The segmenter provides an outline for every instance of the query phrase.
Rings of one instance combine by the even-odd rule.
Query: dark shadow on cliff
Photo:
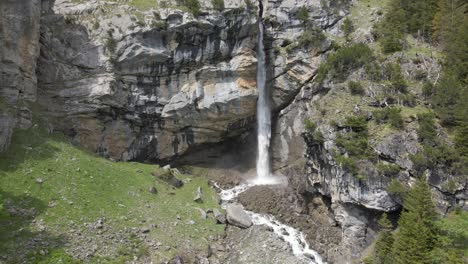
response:
[[[193,165],[199,167],[232,170],[240,173],[244,173],[253,168],[255,168],[257,147],[255,130],[253,130],[244,137],[231,138],[219,143],[205,144],[195,147],[190,148],[185,154],[169,162],[173,166]]]

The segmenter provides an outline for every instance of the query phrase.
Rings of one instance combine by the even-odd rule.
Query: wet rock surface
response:
[[[225,241],[227,253],[223,263],[260,263],[265,264],[270,263],[274,263],[278,264],[283,263],[310,263],[310,260],[306,259],[299,259],[293,255],[288,243],[279,239],[277,235],[267,228],[263,226],[254,226],[246,230],[232,229],[227,229],[228,237]]]

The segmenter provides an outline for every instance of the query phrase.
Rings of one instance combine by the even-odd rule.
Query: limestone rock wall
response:
[[[41,9],[41,0],[24,1],[6,0],[0,2],[0,153],[8,147],[13,131],[16,127],[23,128],[28,128],[31,124],[31,111],[28,105],[36,100],[37,85],[36,70],[36,62],[39,55],[39,33]]]
[[[204,12],[197,18],[176,8],[158,9],[141,12],[132,7],[124,5],[117,6],[103,1],[86,2],[77,5],[67,1],[56,1],[49,12],[42,17],[41,41],[43,53],[39,60],[40,69],[39,88],[41,92],[40,104],[47,107],[47,115],[56,118],[56,128],[66,131],[80,144],[107,157],[118,160],[159,160],[177,157],[193,147],[206,143],[220,142],[246,131],[255,112],[255,103],[257,94],[255,76],[256,63],[255,54],[257,17],[253,11],[233,7],[221,12]]]

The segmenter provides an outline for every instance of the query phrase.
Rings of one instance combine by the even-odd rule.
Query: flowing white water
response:
[[[326,264],[318,253],[311,249],[310,245],[307,242],[304,234],[290,226],[281,223],[271,215],[264,215],[248,211],[246,212],[252,217],[252,222],[256,225],[265,225],[273,229],[273,232],[287,242],[291,247],[294,255],[298,257],[298,258],[310,260],[310,264]],[[257,185],[253,182],[249,182],[237,186],[231,189],[222,190],[219,186],[214,185],[220,190],[221,204],[224,209],[230,201],[235,199],[238,195],[247,190],[251,187]]]
[[[257,134],[258,154],[256,167],[257,173],[257,177],[256,182],[259,184],[275,184],[274,179],[271,174],[270,167],[270,159],[269,152],[271,133],[271,116],[268,98],[268,93],[266,85],[266,76],[265,55],[263,41],[263,24],[260,20],[259,25],[259,31],[257,45],[257,87],[259,92],[257,106]]]

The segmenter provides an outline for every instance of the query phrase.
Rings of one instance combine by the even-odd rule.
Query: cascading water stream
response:
[[[259,92],[257,106],[257,136],[258,152],[256,168],[257,176],[255,180],[246,182],[231,189],[224,190],[215,184],[221,197],[222,207],[226,208],[227,203],[233,202],[237,197],[241,193],[256,185],[263,185],[280,184],[282,180],[271,175],[270,160],[270,153],[269,153],[271,133],[271,114],[269,104],[269,95],[266,84],[266,61],[263,41],[264,31],[263,24],[260,18],[257,48],[257,87]],[[265,225],[270,227],[274,232],[291,246],[293,254],[299,258],[307,260],[314,264],[324,264],[319,254],[310,248],[305,238],[304,234],[292,227],[282,224],[271,215],[263,215],[247,211],[255,225]],[[262,2],[260,0],[259,5],[260,12],[259,17],[261,18],[263,10]]]
[[[271,228],[274,233],[279,237],[290,245],[294,255],[300,259],[306,260],[312,264],[326,264],[318,253],[311,248],[306,239],[305,235],[298,230],[290,226],[283,224],[277,220],[271,215],[264,215],[249,211],[247,211],[251,218],[254,225],[265,225]],[[225,209],[228,203],[234,202],[238,195],[246,191],[257,184],[245,183],[232,188],[224,190],[216,184],[215,185],[219,192],[221,200],[221,206]]]
[[[270,157],[269,152],[271,133],[271,116],[268,98],[268,91],[266,85],[266,69],[265,54],[263,40],[263,23],[259,20],[259,29],[257,45],[257,87],[259,92],[257,106],[257,134],[258,154],[256,167],[257,175],[256,184],[267,184],[272,183],[273,180],[271,175],[270,166]]]

